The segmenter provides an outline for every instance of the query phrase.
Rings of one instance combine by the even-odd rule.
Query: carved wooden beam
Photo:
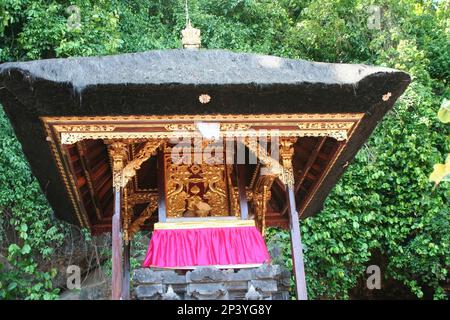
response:
[[[149,159],[151,156],[155,155],[158,148],[163,144],[164,140],[157,140],[151,139],[146,142],[142,149],[141,148],[133,160],[127,163],[123,170],[123,176],[122,187],[126,185],[130,179],[136,175],[136,171],[141,167],[142,163]]]
[[[134,192],[136,193],[129,194],[128,197],[128,202],[130,206],[134,206],[137,204],[147,203],[152,202],[157,202],[158,196],[159,195],[155,192],[144,192],[146,193],[138,192]]]
[[[137,171],[144,162],[154,155],[157,149],[165,140],[152,140],[145,142],[143,147],[132,160],[127,163],[129,157],[128,150],[129,150],[128,145],[132,142],[121,140],[117,141],[112,140],[104,142],[108,144],[108,149],[112,163],[113,175],[113,186],[115,190],[123,189],[122,223],[123,237],[126,245],[130,239],[129,230],[131,223],[133,208],[134,204],[129,205],[128,198],[128,190],[126,186],[130,179],[135,176]]]
[[[280,162],[270,156],[264,148],[257,142],[248,138],[244,138],[243,142],[250,152],[254,154],[258,159],[270,173],[278,177],[284,184],[293,183],[294,180],[293,173],[288,171]],[[284,141],[288,140],[297,141],[297,137],[290,137],[286,138],[282,137],[279,141]],[[281,146],[280,150],[281,152],[285,149]]]
[[[280,174],[283,170],[282,166],[280,165],[279,161],[278,161],[270,156],[264,148],[255,140],[248,138],[244,138],[246,139],[242,139],[243,144],[249,149],[249,151],[253,153],[263,165],[271,170],[273,174]]]
[[[158,204],[157,199],[153,199],[148,205],[140,214],[138,218],[134,220],[129,228],[129,233],[130,239],[132,239],[137,231],[139,231],[143,224],[151,217],[158,207]]]

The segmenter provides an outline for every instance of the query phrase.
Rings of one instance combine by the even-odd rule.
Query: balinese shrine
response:
[[[361,65],[320,63],[220,50],[200,49],[199,31],[189,25],[183,32],[183,49],[156,51],[108,56],[42,60],[0,64],[0,98],[32,169],[57,218],[90,230],[93,235],[112,232],[112,299],[130,299],[130,244],[137,233],[143,230],[152,231],[147,254],[135,276],[137,297],[160,299],[172,295],[181,299],[219,298],[288,298],[276,293],[289,285],[289,276],[273,266],[263,237],[266,227],[289,228],[292,242],[293,270],[297,299],[307,299],[302,247],[299,220],[313,215],[320,211],[328,194],[376,126],[409,84],[410,76],[397,70]]]

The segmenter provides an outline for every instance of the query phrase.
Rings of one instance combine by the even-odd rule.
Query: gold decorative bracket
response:
[[[244,143],[251,152],[256,155],[256,156],[264,166],[265,170],[269,170],[271,175],[278,177],[284,184],[289,184],[291,179],[293,182],[293,173],[288,171],[288,166],[282,165],[281,166],[280,162],[271,157],[263,147],[258,143],[247,138],[248,139],[244,139]],[[280,138],[280,151],[283,147],[281,141],[286,141],[286,138]],[[297,139],[296,137],[294,138],[288,138],[291,139]]]
[[[129,181],[132,178],[136,175],[136,171],[141,167],[142,163],[149,159],[151,156],[155,155],[158,148],[163,144],[164,140],[150,140],[145,143],[144,147],[140,150],[133,160],[126,164],[127,165],[123,168],[122,177],[122,187],[124,187]]]
[[[297,140],[297,137],[288,137],[286,138],[280,138],[280,155],[282,163],[283,169],[281,180],[285,184],[291,188],[293,188],[294,184],[294,176],[293,171],[292,160],[294,152],[294,145]]]
[[[141,167],[142,163],[149,159],[153,155],[154,155],[159,147],[163,144],[164,140],[156,140],[150,139],[137,154],[132,160],[127,163],[128,155],[128,143],[123,140],[113,141],[115,140],[110,141],[106,140],[105,143],[109,145],[109,154],[112,161],[113,177],[113,184],[114,188],[124,188],[130,180],[132,178],[136,175],[136,171]]]
[[[129,234],[129,240],[133,239],[134,236],[137,231],[139,231],[142,226],[153,214],[156,210],[158,206],[157,200],[152,200],[145,209],[141,212],[140,216],[131,223],[128,234]]]
[[[118,191],[123,185],[123,169],[126,162],[128,158],[128,147],[125,142],[118,140],[120,141],[108,141],[108,150],[110,157],[112,161],[113,179],[113,188]]]

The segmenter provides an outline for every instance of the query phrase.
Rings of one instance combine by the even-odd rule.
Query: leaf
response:
[[[450,174],[450,154],[447,158],[447,159],[445,164],[436,164],[434,165],[434,169],[429,178],[429,182],[434,182],[436,187],[441,181],[448,181]]]
[[[13,290],[17,287],[17,283],[16,282],[12,282],[8,285],[7,289],[8,291],[12,291]]]
[[[27,254],[31,252],[31,248],[30,245],[26,244],[22,247],[21,252],[23,254]]]
[[[438,118],[441,122],[446,123],[450,123],[450,100],[448,100],[444,98],[444,99],[438,112]]]
[[[20,231],[25,232],[29,231],[28,230],[28,226],[27,225],[23,223],[22,225],[21,223],[20,230]]]
[[[8,252],[11,254],[13,254],[19,251],[20,249],[20,247],[16,244],[11,244],[8,248]]]

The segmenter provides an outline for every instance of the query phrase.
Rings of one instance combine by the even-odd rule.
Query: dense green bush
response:
[[[445,1],[435,2],[427,0],[306,0],[232,0],[228,1],[190,0],[190,17],[194,25],[202,30],[202,43],[205,48],[220,48],[321,61],[377,64],[401,69],[411,74],[413,80],[409,88],[360,152],[326,202],[322,212],[302,223],[309,294],[311,298],[348,298],[351,290],[364,273],[376,250],[388,260],[382,275],[387,279],[395,279],[418,297],[445,298],[442,286],[448,273],[450,253],[449,185],[444,182],[435,191],[428,179],[435,163],[443,163],[450,149],[449,127],[437,121],[436,114],[443,97],[449,98],[448,86],[450,65],[449,14]],[[180,32],[185,23],[184,0],[139,1],[123,0],[108,1],[2,0],[0,4],[0,61],[24,60],[42,58],[108,54],[180,47]],[[16,238],[5,238],[1,231],[3,252],[12,264],[20,267],[16,272],[0,272],[0,297],[35,298],[52,298],[51,271],[38,271],[34,257],[51,255],[53,241],[59,242],[64,235],[64,228],[54,222],[50,211],[29,170],[3,113],[0,117],[0,203],[2,228],[15,229]],[[285,263],[291,267],[288,235],[284,232],[273,229],[268,232],[268,239],[280,238]],[[369,29],[368,23],[370,4],[381,6],[381,29]],[[68,31],[66,21],[72,17],[65,11],[70,4],[80,7],[80,27]],[[27,281],[34,281],[25,289],[16,289]]]

